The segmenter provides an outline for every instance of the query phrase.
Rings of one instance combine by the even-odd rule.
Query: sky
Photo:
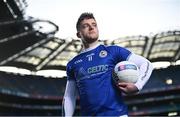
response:
[[[180,29],[180,0],[27,0],[28,6],[26,10],[26,16],[30,16],[41,19],[45,20],[49,20],[53,22],[59,26],[59,32],[55,35],[60,38],[76,38],[76,24],[77,20],[81,13],[86,12],[92,12],[96,18],[100,34],[100,39],[115,39],[121,37],[129,36],[146,35],[152,35],[164,31],[171,30]]]

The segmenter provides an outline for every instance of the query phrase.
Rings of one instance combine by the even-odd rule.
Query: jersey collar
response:
[[[99,46],[100,44],[99,43],[95,45],[86,49],[82,50],[81,53],[87,52],[92,50]]]

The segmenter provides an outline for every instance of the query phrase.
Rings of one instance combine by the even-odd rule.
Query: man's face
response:
[[[84,19],[81,23],[79,33],[80,37],[84,43],[92,43],[98,40],[99,34],[98,28],[95,20],[93,19]]]

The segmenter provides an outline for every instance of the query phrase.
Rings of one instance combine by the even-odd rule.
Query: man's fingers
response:
[[[126,87],[127,85],[127,83],[118,83],[118,86],[122,87]]]
[[[125,91],[126,89],[127,88],[119,87],[119,89],[122,89],[120,90]]]
[[[133,84],[132,83],[128,83],[120,82],[122,83],[118,83],[117,85],[119,89],[123,92],[127,94],[133,93],[137,93],[138,91],[137,87]]]
[[[127,89],[122,87],[119,87],[119,88],[123,93],[127,93]]]
[[[127,83],[118,83],[117,85],[120,90],[126,93],[127,92],[127,88],[125,87],[127,87]]]

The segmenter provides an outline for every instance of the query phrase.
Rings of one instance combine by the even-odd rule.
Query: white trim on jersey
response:
[[[82,53],[93,50],[94,49],[100,45],[101,44],[97,44],[93,46],[83,50],[80,52]]]
[[[128,61],[134,62],[138,67],[140,71],[140,76],[138,80],[135,84],[136,86],[139,90],[140,91],[149,79],[153,69],[153,66],[151,62],[145,58],[136,54],[133,53],[129,56]]]
[[[75,109],[76,101],[76,97],[77,93],[76,84],[74,80],[67,80],[65,92],[63,100],[63,104],[62,108],[63,106],[62,112],[63,116],[69,116],[67,117],[73,116],[74,111]]]
[[[121,117],[128,117],[128,115],[120,115],[122,116],[118,116]]]

